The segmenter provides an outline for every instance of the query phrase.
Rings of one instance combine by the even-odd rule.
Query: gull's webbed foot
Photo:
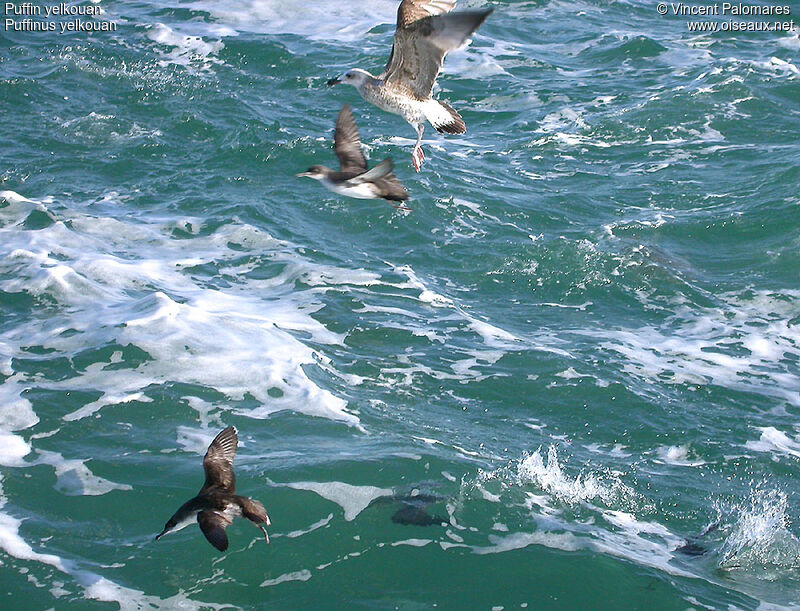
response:
[[[424,161],[425,157],[424,153],[421,146],[416,146],[412,152],[412,163],[415,170],[419,172]]]

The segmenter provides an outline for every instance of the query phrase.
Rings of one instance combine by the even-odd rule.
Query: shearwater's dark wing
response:
[[[381,77],[391,87],[421,99],[428,99],[447,52],[462,46],[492,11],[488,10],[467,11],[448,13],[455,4],[441,0],[404,0],[398,11],[398,20],[391,56]]]
[[[209,447],[203,461],[206,479],[200,493],[206,492],[212,488],[231,493],[235,493],[235,477],[233,469],[233,464],[238,444],[238,438],[236,430],[233,426],[229,426],[218,434],[212,442]]]
[[[341,172],[348,172],[361,173],[366,171],[367,165],[361,146],[359,134],[350,106],[344,104],[337,118],[334,138],[335,152],[339,160]]]
[[[228,540],[225,529],[232,521],[219,512],[212,510],[205,510],[197,514],[197,518],[199,526],[209,542],[217,549],[224,552],[228,547]]]

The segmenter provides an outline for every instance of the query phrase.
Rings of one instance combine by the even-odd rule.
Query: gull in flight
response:
[[[449,13],[455,6],[455,0],[403,0],[398,8],[397,23],[391,55],[383,72],[378,77],[358,68],[351,69],[340,76],[328,81],[329,87],[341,83],[353,85],[364,99],[384,110],[401,116],[417,130],[417,139],[412,154],[414,170],[419,171],[424,159],[421,143],[426,119],[439,133],[464,134],[466,129],[462,116],[446,102],[432,98],[432,90],[446,53],[465,44],[468,38],[483,22],[492,9]]]

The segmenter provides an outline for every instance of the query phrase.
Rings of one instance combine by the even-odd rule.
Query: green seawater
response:
[[[327,88],[326,81],[353,66],[379,72],[388,56],[397,2],[102,0],[100,19],[118,26],[106,34],[0,31],[0,516],[0,609],[309,608],[579,609],[797,608],[800,600],[800,47],[797,32],[689,33],[686,16],[659,15],[653,2],[463,2],[465,8],[495,8],[468,48],[447,56],[436,95],[459,109],[469,129],[462,137],[425,132],[426,162],[418,175],[410,165],[415,131],[400,119],[365,103],[351,87]],[[230,549],[221,555],[194,525],[154,542],[169,515],[203,485],[202,456],[214,434],[229,424],[238,428],[237,491],[264,502],[272,520],[270,545],[243,519],[228,527]],[[346,200],[295,174],[315,164],[335,165],[332,139],[335,117],[344,103],[352,105],[370,166],[389,156],[412,197],[409,213],[380,201]]]

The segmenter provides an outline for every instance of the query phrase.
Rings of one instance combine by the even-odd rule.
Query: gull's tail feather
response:
[[[424,111],[427,119],[439,133],[458,134],[462,134],[466,132],[466,126],[460,114],[446,102],[432,99],[427,102]]]

